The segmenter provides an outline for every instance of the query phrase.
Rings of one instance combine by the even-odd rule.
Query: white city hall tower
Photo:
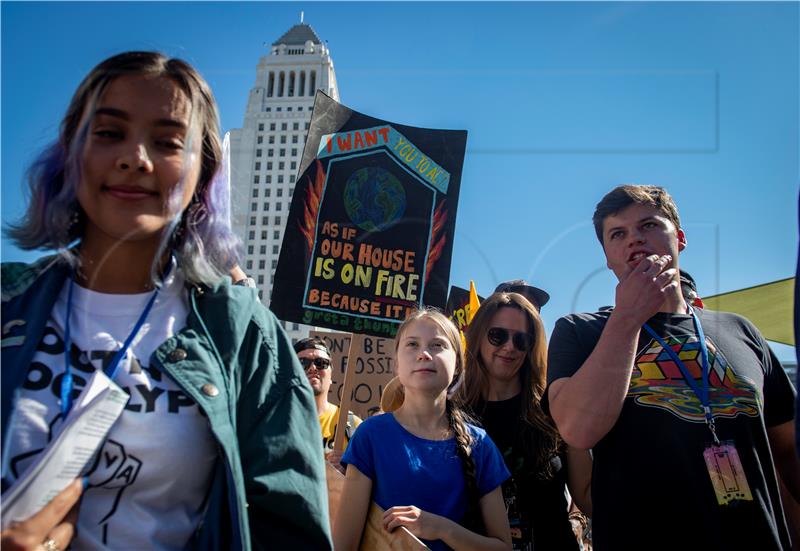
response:
[[[284,231],[298,231],[293,228],[286,229],[286,222],[312,111],[316,90],[321,90],[335,99],[339,99],[333,63],[328,48],[309,25],[301,22],[293,27],[272,44],[270,54],[260,57],[254,86],[250,91],[242,129],[231,129],[232,224],[235,232],[242,238],[244,245],[244,269],[248,276],[254,279],[264,302],[268,306]],[[284,327],[293,339],[307,336],[308,328],[294,323],[284,323]]]

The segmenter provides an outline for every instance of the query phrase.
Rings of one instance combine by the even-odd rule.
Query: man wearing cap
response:
[[[337,466],[341,457],[341,452],[333,452],[333,446],[336,426],[339,418],[339,407],[328,401],[328,396],[332,382],[332,367],[330,351],[322,339],[314,337],[299,340],[294,344],[294,349],[305,370],[306,375],[314,393],[326,456],[331,463]],[[345,435],[345,448],[353,431],[361,423],[361,419],[356,416],[351,412],[348,413]]]
[[[791,545],[777,480],[776,470],[796,501],[800,499],[800,465],[794,445],[794,391],[783,368],[757,329],[741,316],[693,307],[681,289],[678,256],[688,244],[673,200],[663,188],[652,186],[618,186],[597,204],[593,220],[608,266],[619,280],[614,309],[566,316],[557,321],[550,342],[545,401],[564,440],[575,448],[592,448],[593,545],[597,551],[694,549],[788,551]]]

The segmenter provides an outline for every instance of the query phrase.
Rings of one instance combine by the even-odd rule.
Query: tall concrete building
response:
[[[284,231],[298,231],[293,228],[285,228],[313,106],[315,93],[319,89],[338,100],[339,96],[332,59],[328,49],[310,25],[300,22],[273,43],[269,54],[261,57],[256,68],[255,84],[250,91],[242,129],[231,129],[232,225],[244,244],[244,269],[256,282],[264,303],[268,306]],[[308,327],[286,322],[284,327],[293,339],[307,336]]]

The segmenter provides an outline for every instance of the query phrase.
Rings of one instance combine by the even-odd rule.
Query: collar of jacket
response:
[[[19,365],[29,365],[38,346],[38,339],[42,334],[55,302],[70,272],[68,263],[61,256],[55,255],[42,258],[31,264],[15,263],[3,263],[0,275],[2,283],[2,363],[4,367],[0,372],[0,421],[2,425],[2,434],[8,435],[6,428],[14,402],[14,395],[24,380],[27,370],[13,368]]]

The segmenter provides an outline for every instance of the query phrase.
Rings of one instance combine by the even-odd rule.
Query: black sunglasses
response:
[[[512,337],[510,331],[501,327],[491,327],[487,333],[487,340],[494,346],[499,347],[505,344],[511,337],[513,346],[518,350],[522,352],[527,352],[533,346],[534,340],[532,336],[527,333],[514,331]]]
[[[320,357],[314,359],[305,357],[299,358],[300,362],[304,369],[304,370],[308,370],[311,365],[313,364],[317,370],[325,370],[331,367],[331,362],[329,359]]]

